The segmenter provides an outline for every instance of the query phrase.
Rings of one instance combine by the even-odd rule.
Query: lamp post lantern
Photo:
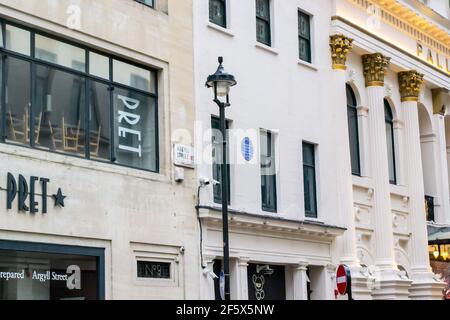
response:
[[[213,101],[218,105],[220,113],[220,128],[222,139],[222,152],[221,175],[221,180],[220,182],[222,198],[222,212],[223,234],[223,264],[225,285],[224,296],[225,300],[230,300],[230,283],[229,260],[229,243],[228,220],[228,184],[227,161],[227,150],[226,127],[225,108],[230,106],[229,93],[231,87],[237,84],[237,83],[233,75],[226,73],[223,66],[223,57],[218,58],[219,65],[216,72],[207,78],[206,86],[213,89],[214,99]],[[225,101],[221,101],[222,97]]]

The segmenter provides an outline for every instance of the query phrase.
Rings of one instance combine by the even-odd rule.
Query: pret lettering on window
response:
[[[118,109],[118,118],[119,126],[118,129],[119,137],[127,139],[129,135],[135,135],[140,143],[141,142],[141,131],[128,128],[120,126],[121,123],[126,123],[132,126],[137,125],[141,117],[139,115],[124,111]],[[134,99],[120,95],[118,95],[118,99],[122,101],[125,107],[130,110],[134,110],[138,108],[140,104],[140,100]],[[142,148],[140,144],[136,147],[127,145],[123,145],[119,143],[119,149],[131,152],[137,153],[142,158]]]

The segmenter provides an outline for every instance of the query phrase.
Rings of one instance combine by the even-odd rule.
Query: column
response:
[[[391,60],[380,53],[362,55],[363,68],[367,93],[369,112],[369,127],[371,163],[372,182],[374,191],[373,198],[372,224],[374,229],[374,260],[377,270],[379,285],[374,289],[372,294],[374,299],[396,299],[407,298],[408,292],[400,282],[397,274],[398,270],[396,267],[394,250],[393,217],[391,209],[391,204],[388,163],[386,131],[385,126],[384,99],[385,95],[384,84],[384,78]]]
[[[418,98],[423,82],[423,75],[414,70],[399,73],[398,78],[402,104],[402,109],[404,120],[404,148],[407,160],[405,163],[406,180],[410,196],[410,205],[409,212],[411,224],[411,236],[410,240],[411,248],[410,256],[411,262],[411,278],[413,281],[410,291],[411,298],[416,299],[429,299],[442,297],[443,284],[436,281],[429,265],[428,246],[424,197],[424,185],[422,167],[419,121],[418,116]]]
[[[447,148],[445,121],[446,101],[448,96],[449,90],[444,88],[435,88],[437,89],[432,89],[433,103],[434,122],[437,128],[438,148],[437,156],[438,170],[437,178],[439,199],[439,208],[435,213],[435,220],[439,223],[450,224],[450,199],[448,179]]]
[[[355,293],[355,299],[359,299],[359,294],[369,290],[365,285],[360,286],[361,283],[365,283],[360,272],[361,267],[357,258],[356,251],[355,219],[354,215],[353,188],[348,127],[347,110],[347,101],[345,88],[346,80],[345,70],[347,57],[353,48],[352,44],[353,40],[341,34],[330,35],[330,46],[332,62],[332,67],[331,82],[334,88],[331,92],[331,100],[336,107],[330,110],[335,120],[336,128],[334,135],[337,147],[334,160],[338,169],[336,173],[337,211],[339,218],[340,224],[347,229],[342,237],[336,240],[339,249],[341,250],[339,263],[349,265],[352,275],[352,288]]]
[[[335,265],[329,264],[325,266],[325,283],[324,283],[326,295],[325,298],[328,300],[335,300],[336,298],[335,293],[336,285],[336,281],[335,277],[337,268]]]
[[[370,160],[371,162],[369,151],[368,149],[370,144],[369,137],[366,131],[369,127],[369,109],[365,106],[358,106],[357,109],[359,127],[360,151],[360,155],[361,175],[365,177],[371,176],[370,167]]]
[[[206,269],[201,276],[201,299],[204,300],[215,300],[215,293],[214,280],[208,273],[208,271],[212,273],[213,272],[213,268],[214,262],[215,257],[209,256],[204,256],[204,262],[206,265]]]
[[[247,257],[240,257],[238,260],[237,265],[236,276],[238,280],[237,297],[238,300],[248,300],[248,276],[247,272],[248,268],[248,262],[251,260]]]
[[[336,116],[337,129],[335,133],[338,144],[340,149],[336,153],[335,161],[338,168],[336,180],[338,196],[338,208],[336,208],[340,217],[340,221],[347,229],[343,237],[343,242],[341,258],[341,263],[352,264],[356,264],[357,259],[356,254],[353,200],[353,193],[350,152],[347,114],[346,107],[347,105],[345,87],[346,80],[345,75],[347,55],[351,52],[353,39],[349,39],[343,35],[339,34],[330,36],[330,45],[332,57],[332,82],[336,87],[333,93],[332,101],[336,104],[336,109],[332,111]]]
[[[308,278],[307,275],[307,270],[308,264],[305,262],[300,262],[300,263],[292,268],[293,276],[293,299],[296,300],[308,300],[307,285]]]

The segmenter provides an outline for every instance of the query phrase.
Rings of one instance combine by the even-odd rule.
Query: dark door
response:
[[[249,300],[286,300],[285,275],[285,267],[281,266],[269,265],[267,269],[266,265],[249,264],[248,269],[248,288]]]

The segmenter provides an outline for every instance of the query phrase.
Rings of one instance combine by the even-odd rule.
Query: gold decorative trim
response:
[[[387,73],[387,69],[390,63],[391,58],[383,56],[381,53],[375,53],[373,54],[367,54],[362,56],[363,72],[364,74],[366,87],[375,86],[384,86],[384,78]]]
[[[424,75],[420,73],[415,70],[408,71],[403,71],[398,73],[399,89],[401,97],[401,102],[415,102],[419,101],[419,96],[422,86],[424,82]]]
[[[448,77],[449,73],[442,70],[431,64],[426,64],[423,60],[407,51],[401,48],[390,42],[389,42],[373,33],[372,33],[348,20],[340,16],[332,16],[331,19],[333,21],[339,21],[357,30],[362,33],[371,37],[394,49],[399,52],[424,65]]]
[[[332,68],[335,70],[346,70],[346,65],[347,57],[353,48],[353,39],[349,38],[342,34],[336,34],[330,36],[330,44],[332,63]]]
[[[366,12],[375,10],[381,20],[413,38],[438,51],[447,56],[450,56],[450,36],[446,31],[432,23],[426,19],[418,15],[413,11],[395,0],[346,0]]]

